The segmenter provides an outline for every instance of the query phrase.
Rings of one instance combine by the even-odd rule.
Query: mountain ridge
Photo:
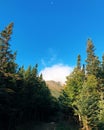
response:
[[[64,84],[63,86],[60,82],[57,82],[53,80],[50,80],[46,81],[46,84],[47,86],[51,92],[52,96],[56,97],[57,98],[60,96],[61,92],[64,88]]]

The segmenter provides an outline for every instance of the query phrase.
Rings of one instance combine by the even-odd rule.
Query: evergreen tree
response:
[[[100,96],[100,99],[99,104],[100,112],[98,116],[99,116],[99,125],[100,129],[104,129],[104,53],[102,57],[101,68],[100,77],[98,81],[99,90],[98,88]]]
[[[10,49],[10,46],[9,41],[11,37],[13,27],[13,23],[10,23],[0,34],[0,107],[1,105],[0,112],[0,123],[1,127],[0,129],[6,130],[15,129],[15,118],[14,120],[16,109],[16,101],[17,91],[16,93],[17,87],[17,82],[19,77],[18,76],[16,73],[17,69],[17,64],[13,61],[15,61],[15,56],[16,56],[15,52],[13,55]]]
[[[104,79],[104,53],[102,57],[101,67],[101,71],[100,75],[101,79]]]
[[[9,24],[5,29],[6,30],[3,30],[0,34],[0,70],[4,72],[6,72],[15,73],[17,66],[18,65],[14,62],[16,54],[16,53],[13,54],[11,53],[9,41],[11,37],[13,27],[13,23]]]
[[[75,100],[76,102],[77,97],[79,94],[82,88],[82,87],[84,80],[85,75],[84,75],[83,71],[75,68],[71,74],[67,77],[66,86],[65,90],[66,89],[69,89],[67,91],[69,92],[69,96],[73,103],[74,103]]]
[[[22,78],[24,78],[24,75],[25,71],[24,66],[23,66],[19,68],[17,74],[18,72],[18,75]]]
[[[79,100],[79,96],[81,92],[82,88],[85,78],[85,71],[84,73],[83,69],[81,69],[81,59],[79,54],[77,61],[77,68],[76,66],[72,73],[68,76],[67,77],[66,86],[65,84],[65,89],[64,89],[62,94],[59,99],[62,105],[63,104],[68,111],[70,107],[70,111],[71,109],[73,114],[73,110],[74,112],[78,117],[80,120],[80,114],[77,112],[79,111],[77,105],[77,101]],[[66,106],[67,106],[69,107],[67,108]]]
[[[77,67],[75,67],[72,73],[67,77],[66,86],[64,90],[63,91],[63,95],[60,97],[63,104],[65,104],[65,103],[73,109],[76,116],[77,114],[78,118],[79,121],[81,127],[82,125],[83,127],[83,129],[88,130],[97,129],[98,125],[99,125],[99,121],[102,122],[103,122],[103,116],[102,116],[104,113],[103,109],[104,107],[103,103],[104,103],[103,99],[104,99],[103,91],[101,86],[104,86],[103,84],[104,82],[102,81],[103,79],[103,73],[102,75],[103,69],[103,63],[104,58],[102,58],[102,64],[100,64],[100,62],[98,58],[95,54],[95,48],[91,40],[89,38],[88,42],[87,47],[86,71],[84,64],[81,70],[81,59],[80,55],[78,55],[77,62]]]
[[[100,97],[99,93],[97,89],[97,80],[95,76],[93,75],[88,75],[86,78],[85,83],[84,81],[83,87],[80,94],[79,93],[79,97],[76,104],[77,104],[77,109],[76,113],[77,111],[79,115],[80,114],[81,119],[83,126],[84,129],[86,130],[90,130],[90,129],[92,130],[93,127],[94,129],[97,128],[98,122],[99,118],[98,120],[99,110],[99,97]]]
[[[78,55],[77,60],[77,69],[81,69],[81,57],[82,56]]]
[[[91,40],[89,39],[88,38],[87,45],[87,57],[86,61],[87,65],[86,63],[86,68],[87,74],[92,74],[96,76],[97,78],[99,73],[100,67],[100,60],[99,62],[97,55],[96,57],[94,50],[95,52],[95,48]]]
[[[102,70],[104,73],[104,55],[103,53],[102,60]]]

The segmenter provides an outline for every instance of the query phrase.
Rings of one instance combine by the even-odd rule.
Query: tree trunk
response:
[[[93,129],[89,126],[87,125],[83,127],[82,130],[91,130]]]

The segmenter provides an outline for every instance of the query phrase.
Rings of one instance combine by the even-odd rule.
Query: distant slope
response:
[[[61,82],[56,82],[52,80],[50,81],[46,81],[46,83],[51,92],[52,95],[57,98],[60,96],[60,93],[64,87],[64,86],[59,83]]]

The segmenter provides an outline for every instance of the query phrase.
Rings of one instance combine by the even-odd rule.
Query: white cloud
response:
[[[53,80],[57,82],[61,82],[62,84],[65,83],[66,79],[66,75],[67,76],[72,72],[73,68],[74,67],[70,67],[66,65],[61,64],[58,64],[54,65],[50,67],[46,67],[42,70],[41,70],[40,74],[41,72],[43,76],[43,79],[47,81],[48,80]]]

